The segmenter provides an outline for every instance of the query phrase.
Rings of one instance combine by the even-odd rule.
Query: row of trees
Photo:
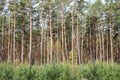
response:
[[[96,0],[96,2],[92,3],[90,2],[92,1],[80,0],[26,0],[2,0],[0,3],[0,32],[1,30],[0,39],[0,54],[1,62],[2,62],[6,61],[15,63],[16,62],[29,62],[29,64],[35,63],[41,65],[45,63],[58,62],[68,62],[74,65],[75,64],[87,63],[89,62],[98,61],[102,62],[104,61],[108,63],[111,62],[116,62],[120,61],[120,34],[119,36],[120,29],[119,24],[120,26],[120,1],[118,0],[104,0],[104,3],[100,0]]]

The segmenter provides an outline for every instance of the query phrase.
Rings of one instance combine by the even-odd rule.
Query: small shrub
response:
[[[13,77],[14,73],[14,70],[12,65],[8,64],[1,64],[0,67],[0,80],[13,80],[13,79],[14,75]]]
[[[77,66],[71,66],[70,64],[58,63],[47,64],[42,66],[32,66],[31,68],[27,65],[20,65],[16,67],[8,63],[9,64],[0,64],[0,80],[119,80],[120,78],[120,65],[118,64],[111,64],[107,65],[102,63],[103,64],[85,64]]]

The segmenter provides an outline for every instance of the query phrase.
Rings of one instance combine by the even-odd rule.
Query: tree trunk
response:
[[[79,32],[78,19],[78,15],[77,17],[77,29],[76,27],[77,31],[76,29],[77,33],[77,48],[78,60],[78,64],[80,64],[81,63],[80,52],[79,39]]]
[[[99,40],[100,50],[100,60],[102,63],[102,47],[101,34],[101,30],[99,30],[99,38],[100,42]],[[100,28],[101,26],[101,19],[100,21]]]
[[[31,67],[31,63],[32,59],[31,60],[32,56],[32,5],[31,0],[30,1],[30,36],[29,49],[29,64]]]
[[[61,22],[62,30],[62,61],[64,62],[65,61],[64,52],[64,16],[63,11],[64,13],[63,8],[64,8],[63,5],[63,0],[61,3],[62,14],[61,12],[62,24]]]
[[[104,51],[105,53],[104,48],[105,48],[104,45],[104,26],[102,26],[102,49],[103,53],[102,51],[103,59],[103,63],[105,60],[105,56]]]
[[[4,16],[3,14],[2,21],[2,49],[1,60],[4,61],[4,53],[5,55],[4,50]]]
[[[15,40],[16,32],[16,10],[14,10],[14,28],[13,41],[13,62],[15,62],[16,54],[16,38]],[[16,5],[16,0],[15,2],[15,7]]]
[[[114,62],[113,57],[113,43],[112,34],[113,36],[112,29],[112,21],[110,21],[110,40],[111,52],[111,62],[113,63]]]
[[[8,62],[10,62],[10,29],[11,23],[10,22],[11,18],[10,20],[10,14],[9,17],[9,22],[8,35]]]
[[[23,23],[21,27],[21,61],[23,64],[24,60],[24,29],[25,21],[23,21]]]
[[[58,30],[59,30],[58,27],[58,13],[57,16],[57,58],[56,56],[57,60],[57,64],[59,61],[59,57],[58,46],[59,35]]]
[[[40,28],[42,28],[41,35],[41,48],[40,46],[41,50],[41,66],[43,62],[43,27]],[[42,15],[41,14],[41,16],[42,16]]]
[[[50,34],[50,63],[52,63],[53,59],[52,61],[53,55],[53,46],[52,35],[52,31],[51,18],[51,8],[49,11],[49,22]]]
[[[73,43],[74,37],[74,4],[72,7],[72,65],[74,65],[74,41]]]

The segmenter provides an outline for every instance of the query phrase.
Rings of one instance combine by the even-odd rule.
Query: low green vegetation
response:
[[[20,64],[20,65],[16,67],[12,65],[7,63],[8,64],[0,64],[0,80],[119,80],[120,78],[120,65],[118,64],[111,64],[107,65],[102,63],[103,64],[85,64],[77,66],[73,66],[69,64],[61,63],[58,64],[58,63],[47,64],[42,66],[35,66],[35,65],[31,67],[31,68],[27,65]]]

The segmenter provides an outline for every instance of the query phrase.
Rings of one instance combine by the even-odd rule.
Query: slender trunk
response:
[[[113,57],[113,45],[112,34],[113,36],[112,29],[112,22],[110,22],[110,40],[111,52],[111,62],[113,63],[114,62]]]
[[[2,21],[2,51],[1,60],[4,61],[4,16],[3,14]]]
[[[50,45],[48,43],[49,39],[48,38],[48,34],[47,37],[47,62],[48,64],[50,60],[49,57],[49,53],[50,53],[48,45]]]
[[[88,54],[90,54],[89,51],[89,35],[87,33],[87,44],[86,55],[86,62],[88,62],[89,58]]]
[[[58,13],[57,15],[57,64],[59,62],[59,58],[58,60],[59,56],[58,55],[59,55],[58,50],[58,41],[59,37],[58,28]]]
[[[8,62],[10,62],[10,25],[11,27],[10,18],[10,14],[9,17],[9,23],[8,36]]]
[[[99,40],[100,48],[100,60],[102,63],[102,47],[101,43],[102,45],[101,36],[101,30],[99,30],[99,36],[100,40],[99,38],[100,42]],[[100,28],[101,26],[101,19],[100,21]]]
[[[90,30],[90,58],[92,63],[93,54],[92,56],[92,41],[91,43],[92,40],[91,35],[92,37],[91,32],[91,27]]]
[[[79,39],[79,32],[78,19],[78,15],[77,18],[77,48],[78,60],[78,64],[82,63],[81,62],[81,61],[80,58],[81,60],[80,56],[80,52]]]
[[[98,34],[96,30],[96,62],[98,59]]]
[[[40,46],[41,50],[41,66],[43,62],[43,27],[40,28],[42,28],[41,35],[41,48]]]
[[[65,49],[66,59],[68,62],[68,57],[67,44],[66,33],[65,20],[63,16],[63,24],[64,32],[63,30],[65,41],[64,39],[65,43],[64,45]],[[64,4],[62,7],[62,14],[64,17]]]
[[[103,55],[102,53],[103,57],[103,62],[105,59],[104,48],[104,27],[102,25],[102,47]]]
[[[13,62],[15,62],[16,54],[16,45],[15,47],[16,43],[15,37],[16,35],[16,30],[15,32],[16,26],[16,10],[14,10],[14,28],[13,41]],[[16,0],[15,3],[16,5]]]
[[[29,49],[29,64],[31,67],[31,63],[32,59],[31,60],[32,56],[32,5],[31,7],[32,3],[31,5],[31,0],[30,1],[30,36]]]
[[[21,61],[23,64],[24,58],[24,34],[23,27],[22,25],[21,36]]]
[[[74,41],[73,43],[74,37],[74,13],[73,15],[74,10],[74,6],[72,6],[72,65],[74,65]]]
[[[46,52],[46,33],[45,30],[43,35],[44,37],[44,52],[43,50],[44,54],[44,63],[46,63],[46,54],[45,56]],[[45,18],[44,20],[44,27],[45,25]]]
[[[44,38],[44,63],[46,63],[46,33],[45,31]]]
[[[81,63],[83,63],[83,27],[81,33],[82,37],[81,35],[82,39],[81,48]]]
[[[68,56],[67,45],[66,32],[65,21],[64,23],[64,29],[65,41],[65,49],[66,59],[68,62]]]
[[[62,24],[62,61],[64,62],[65,61],[64,52],[64,18],[63,11],[64,13],[63,8],[63,2],[61,2],[62,14],[61,12]]]
[[[13,63],[13,43],[12,45],[13,41],[13,31],[12,33],[13,29],[11,25],[10,28],[10,58],[12,61]]]
[[[109,32],[108,30],[107,35],[107,66],[108,64],[109,59],[108,55],[109,57],[108,53],[109,51],[108,52],[109,48],[108,50],[109,46],[109,39],[108,41],[109,37],[108,36]]]
[[[49,11],[49,22],[50,34],[50,61],[52,64],[52,60],[53,56],[52,58],[53,54],[53,49],[52,51],[53,47],[52,35],[52,31],[51,18],[51,8]]]

